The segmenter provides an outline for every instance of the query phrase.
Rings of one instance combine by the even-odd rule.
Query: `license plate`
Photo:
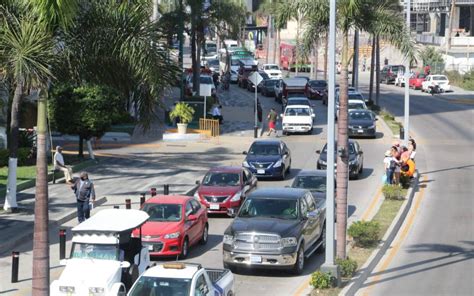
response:
[[[359,128],[358,133],[363,133],[364,132],[361,128],[360,130]]]
[[[257,174],[265,174],[265,170],[263,169],[258,169],[257,172]]]
[[[219,210],[220,208],[219,204],[210,204],[210,209],[213,210]]]
[[[262,261],[262,257],[260,256],[251,255],[250,258],[251,263],[261,263]]]

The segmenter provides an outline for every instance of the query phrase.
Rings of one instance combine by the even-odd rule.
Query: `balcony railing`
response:
[[[418,43],[434,45],[439,46],[444,46],[446,41],[446,37],[437,36],[434,34],[417,34],[416,39]],[[458,37],[454,36],[454,32],[451,40],[451,47],[454,48],[458,48],[462,47],[471,48],[471,50],[474,50],[474,37],[468,36],[460,36]]]

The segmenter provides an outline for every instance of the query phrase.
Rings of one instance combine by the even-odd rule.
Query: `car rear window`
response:
[[[309,108],[287,108],[285,114],[285,116],[309,116],[310,114]]]
[[[448,80],[447,79],[447,77],[445,76],[433,76],[433,80],[440,81]]]
[[[213,84],[212,78],[209,76],[200,76],[200,83],[203,84]]]
[[[309,83],[311,87],[326,87],[327,85],[326,81],[310,81]]]
[[[372,114],[368,112],[349,112],[349,115],[350,119],[357,120],[373,120]]]

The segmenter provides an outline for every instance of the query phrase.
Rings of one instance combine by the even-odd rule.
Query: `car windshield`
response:
[[[240,175],[237,173],[214,172],[213,172],[210,172],[205,175],[202,184],[206,186],[238,186],[240,182]]]
[[[274,80],[270,79],[268,79],[264,81],[265,85],[269,86],[273,86],[277,84],[276,83],[279,81],[272,79]]]
[[[348,98],[349,100],[356,99],[363,100],[363,96],[361,94],[355,93],[349,93]]]
[[[231,60],[231,65],[234,66],[239,66],[239,60]]]
[[[297,176],[294,181],[292,185],[293,188],[302,188],[316,191],[321,192],[326,192],[326,177],[324,176],[314,176],[309,175],[305,176]]]
[[[310,115],[309,108],[287,108],[285,114],[285,116],[308,116]]]
[[[447,80],[446,76],[433,76],[433,80],[438,81],[442,81]]]
[[[327,85],[328,84],[324,81],[310,81],[310,86],[313,87],[326,87]]]
[[[348,105],[348,109],[365,109],[363,104],[359,102],[349,102]]]
[[[212,78],[209,76],[200,76],[200,83],[203,84],[213,84]]]
[[[253,145],[252,145],[249,151],[249,154],[252,155],[280,155],[280,152],[279,145],[263,144],[255,144]]]
[[[215,59],[211,59],[213,60],[207,60],[207,63],[212,66],[216,66],[219,65],[219,61]]]
[[[308,100],[304,99],[292,99],[288,100],[288,101],[287,105],[308,105],[309,107],[309,103]]]
[[[279,67],[276,65],[268,65],[264,67],[266,68],[264,69],[269,70],[279,70]]]
[[[71,258],[90,259],[113,260],[118,260],[119,250],[118,245],[112,244],[102,244],[82,243],[78,243],[74,242],[72,246]]]
[[[182,205],[178,204],[165,204],[149,203],[145,203],[142,210],[146,212],[150,217],[147,221],[162,222],[173,222],[180,221],[182,217]]]
[[[239,212],[238,216],[242,218],[253,217],[267,217],[285,219],[297,219],[298,215],[297,199],[255,198],[246,199]]]
[[[132,296],[140,296],[144,295],[149,296],[172,295],[180,295],[184,296],[189,294],[192,279],[180,278],[169,278],[155,277],[141,276],[127,295]]]
[[[349,143],[349,153],[351,154],[355,154],[355,150],[354,143]],[[327,144],[326,144],[323,149],[322,153],[327,153]],[[337,143],[335,143],[335,149],[337,149]]]
[[[370,113],[366,112],[349,112],[349,115],[350,119],[355,120],[373,120],[372,115]]]

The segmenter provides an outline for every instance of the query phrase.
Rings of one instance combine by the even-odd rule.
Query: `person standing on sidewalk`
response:
[[[66,180],[67,185],[68,184],[73,184],[72,172],[72,168],[70,166],[66,166],[62,152],[63,151],[62,147],[58,145],[56,148],[56,151],[54,155],[54,170],[58,170],[63,172]]]
[[[90,217],[90,213],[91,207],[95,201],[96,196],[95,195],[94,184],[90,181],[86,172],[81,172],[79,180],[78,178],[71,187],[74,191],[76,197],[77,207],[77,215],[79,223],[81,223]]]
[[[271,109],[267,117],[267,119],[269,123],[269,129],[267,135],[268,136],[270,136],[272,132],[276,132],[274,133],[278,136],[276,129],[276,122],[278,118],[278,116],[274,108],[271,108]]]

